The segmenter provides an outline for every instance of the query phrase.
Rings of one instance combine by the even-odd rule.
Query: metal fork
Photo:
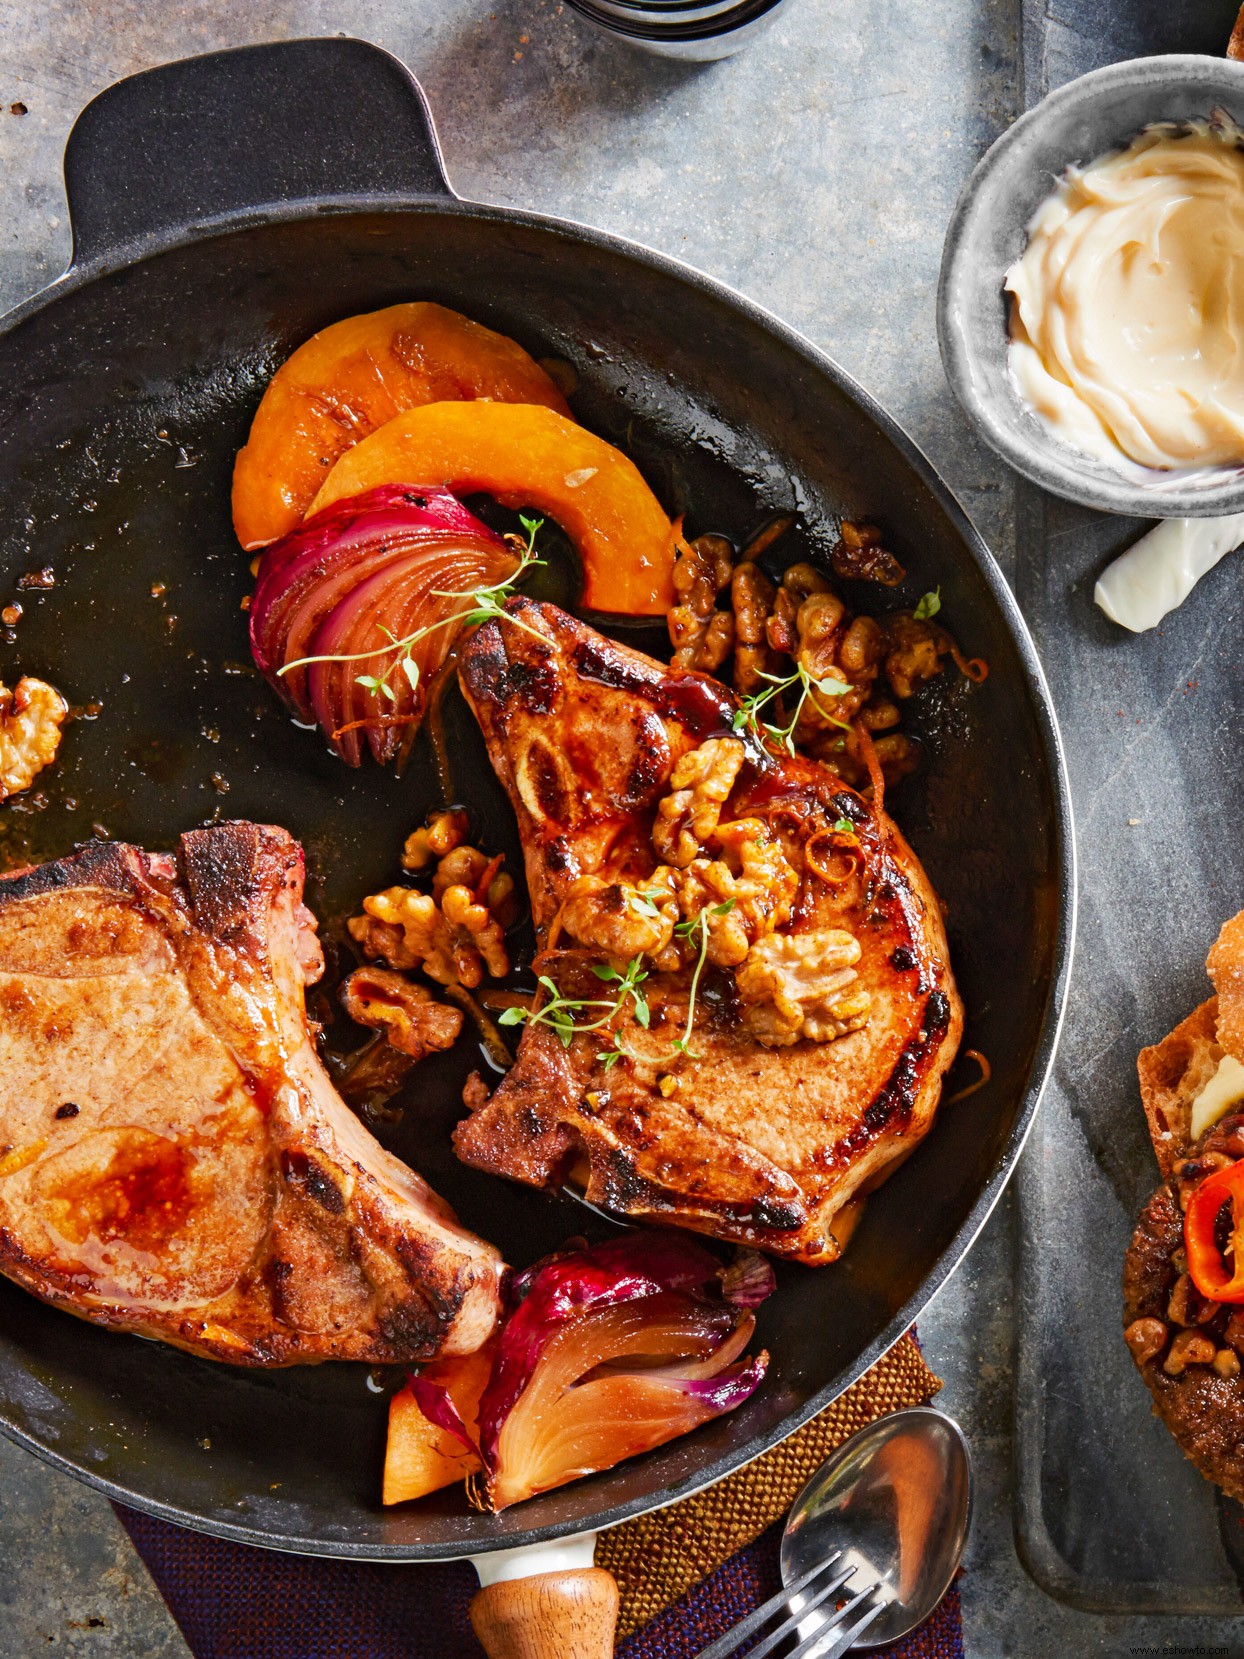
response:
[[[857,1570],[854,1564],[841,1568],[842,1551],[838,1551],[770,1599],[715,1642],[702,1650],[696,1659],[728,1659],[777,1615],[788,1615],[749,1653],[749,1659],[764,1659],[793,1631],[800,1630],[799,1643],[784,1654],[783,1659],[840,1659],[883,1609],[888,1599],[878,1581],[849,1592],[849,1599],[841,1606],[816,1613],[821,1604],[844,1588]],[[797,1595],[805,1598],[797,1610],[792,1610],[791,1603]],[[802,1632],[813,1618],[814,1626],[806,1635]]]

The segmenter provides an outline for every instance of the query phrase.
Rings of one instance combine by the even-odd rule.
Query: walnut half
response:
[[[365,915],[349,919],[349,932],[370,958],[382,958],[395,968],[406,969],[420,966],[436,983],[476,988],[486,973],[500,979],[510,970],[502,926],[467,887],[456,885],[447,888],[439,900],[412,888],[393,887],[363,899]]]
[[[561,918],[567,933],[586,946],[597,948],[612,958],[628,960],[640,954],[657,957],[670,945],[680,914],[673,888],[673,871],[661,865],[647,881],[636,884],[602,875],[588,874],[578,877],[569,890]]]
[[[749,1031],[766,1047],[790,1046],[802,1037],[822,1043],[863,1027],[871,1007],[868,993],[859,987],[854,965],[862,954],[857,940],[845,930],[829,929],[794,935],[769,934],[756,941],[735,977]]]
[[[389,969],[369,965],[355,970],[341,986],[340,1001],[351,1018],[360,1024],[381,1032],[391,1046],[418,1062],[430,1053],[450,1049],[461,1031],[464,1017],[461,1011],[435,1001],[432,992]]]
[[[660,801],[651,837],[658,856],[677,868],[687,868],[717,827],[725,803],[733,787],[746,755],[743,743],[735,738],[709,739],[681,757],[669,777],[670,794]]]
[[[36,775],[54,759],[61,739],[61,728],[69,712],[65,699],[52,685],[34,678],[22,677],[11,692],[0,683],[0,802],[28,788]]]
[[[731,611],[717,609],[718,596],[731,580],[734,558],[732,545],[722,536],[704,535],[681,546],[672,576],[677,602],[668,613],[667,624],[674,651],[672,662],[676,668],[713,672],[728,658],[734,645],[734,618]]]

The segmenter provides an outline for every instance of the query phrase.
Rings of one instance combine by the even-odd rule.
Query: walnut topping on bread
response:
[[[1233,1191],[1244,1190],[1244,1169],[1237,1184],[1229,1173],[1244,1162],[1244,1089],[1236,1090],[1236,1074],[1244,1070],[1244,912],[1225,923],[1206,964],[1218,994],[1201,1004],[1162,1041],[1142,1051],[1137,1061],[1140,1091],[1163,1182],[1142,1211],[1124,1265],[1124,1337],[1164,1423],[1201,1474],[1244,1502],[1244,1290],[1234,1286],[1237,1224]],[[1205,1259],[1217,1275],[1216,1283],[1207,1282]]]

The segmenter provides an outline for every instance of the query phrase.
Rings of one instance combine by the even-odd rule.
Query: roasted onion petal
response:
[[[481,1401],[480,1430],[487,1500],[495,1510],[661,1445],[745,1401],[764,1376],[765,1356],[737,1364],[740,1343],[733,1316],[723,1304],[714,1308],[685,1293],[667,1292],[620,1303],[599,1303],[564,1322],[545,1345],[525,1387],[500,1422],[490,1415],[489,1388]],[[751,1314],[740,1318],[745,1340],[755,1325]],[[503,1330],[493,1374],[495,1380],[506,1343]]]
[[[721,1260],[683,1234],[654,1230],[628,1234],[594,1247],[548,1258],[512,1281],[511,1310],[501,1332],[490,1378],[480,1402],[479,1431],[486,1500],[496,1509],[656,1446],[745,1401],[763,1377],[765,1359],[739,1359],[756,1328],[753,1312],[726,1299]],[[734,1288],[758,1302],[772,1285],[772,1275],[748,1260]]]
[[[670,1364],[662,1365],[654,1354],[646,1355],[643,1369],[648,1376],[680,1381],[692,1381],[702,1378],[714,1378],[743,1352],[755,1333],[755,1317],[749,1314],[735,1316],[723,1308],[722,1313],[728,1334],[702,1359],[698,1360],[683,1355]],[[640,1368],[635,1356],[604,1362],[580,1381],[585,1382],[620,1373],[633,1374]]]
[[[760,1384],[767,1372],[769,1357],[767,1351],[763,1350],[740,1366],[732,1367],[713,1377],[690,1378],[678,1384],[682,1393],[712,1408],[711,1415],[717,1415],[736,1408],[747,1400]]]
[[[737,1307],[753,1308],[759,1306],[776,1288],[776,1278],[772,1267],[767,1258],[758,1251],[740,1246],[734,1259],[725,1269],[722,1275],[722,1292],[728,1302]]]
[[[326,509],[264,550],[249,613],[252,649],[257,666],[302,719],[318,721],[344,760],[359,765],[365,740],[379,761],[392,758],[411,724],[421,719],[426,700],[426,685],[444,661],[461,627],[445,620],[470,609],[469,594],[503,580],[515,569],[516,559],[504,542],[443,488],[408,485],[377,488]],[[412,647],[409,657],[417,673],[414,685],[384,646],[431,624],[441,624]],[[284,669],[308,656],[349,656],[373,647],[375,656]],[[393,698],[360,684],[361,678],[386,676]]]
[[[478,1449],[446,1387],[413,1372],[408,1374],[408,1384],[419,1408],[425,1418],[460,1442],[467,1450],[478,1455]]]
[[[700,1293],[719,1286],[722,1267],[718,1257],[684,1235],[661,1229],[627,1234],[587,1250],[551,1258],[515,1278],[511,1294],[518,1303],[506,1321],[492,1376],[481,1405],[481,1439],[487,1441],[490,1431],[485,1424],[500,1425],[526,1385],[544,1349],[562,1323],[593,1308],[614,1305],[670,1291]]]
[[[538,1431],[518,1417],[507,1434],[506,1453],[486,1478],[485,1489],[491,1507],[498,1511],[514,1503],[651,1450],[744,1403],[763,1378],[766,1356],[760,1355],[746,1368],[717,1379],[682,1384],[635,1375],[614,1377],[579,1388],[550,1411]],[[508,1441],[526,1437],[520,1455],[509,1455]]]
[[[511,1294],[516,1303],[524,1301],[538,1284],[542,1303],[540,1319],[560,1318],[599,1301],[620,1301],[665,1290],[693,1291],[717,1287],[724,1269],[719,1258],[685,1234],[657,1228],[631,1232],[591,1248],[554,1254],[514,1277]]]

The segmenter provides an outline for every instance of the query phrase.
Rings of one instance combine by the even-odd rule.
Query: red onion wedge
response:
[[[753,1313],[727,1302],[722,1292],[723,1267],[718,1258],[683,1235],[654,1231],[627,1235],[591,1249],[551,1258],[515,1280],[516,1304],[502,1328],[490,1377],[479,1407],[479,1447],[484,1466],[483,1497],[496,1510],[658,1446],[745,1402],[764,1377],[768,1355],[740,1359],[756,1325]]]
[[[625,1234],[596,1247],[573,1250],[546,1259],[512,1280],[509,1310],[498,1333],[480,1353],[427,1366],[392,1403],[385,1477],[386,1502],[405,1502],[471,1472],[474,1500],[497,1510],[652,1449],[746,1402],[765,1376],[768,1354],[744,1357],[757,1325],[752,1309],[773,1286],[772,1271],[754,1252],[741,1253],[742,1273],[682,1234],[655,1230]],[[731,1278],[740,1281],[746,1298],[731,1297]]]
[[[252,650],[257,666],[302,720],[317,720],[339,755],[351,765],[360,765],[365,743],[379,762],[388,762],[424,716],[429,684],[446,659],[464,623],[454,619],[473,610],[472,594],[510,578],[520,562],[509,547],[442,487],[382,486],[327,508],[263,551],[249,616]],[[419,635],[404,651],[393,644]]]

